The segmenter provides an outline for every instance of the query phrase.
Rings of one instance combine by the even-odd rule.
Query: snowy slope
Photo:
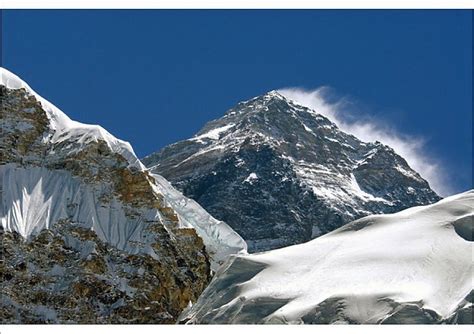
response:
[[[71,219],[96,232],[101,239],[118,248],[133,253],[141,252],[155,256],[151,248],[152,238],[145,232],[150,221],[161,221],[168,228],[169,220],[163,210],[157,209],[158,202],[166,210],[169,206],[177,215],[176,228],[194,228],[203,240],[211,257],[211,264],[214,271],[231,254],[246,253],[246,245],[240,236],[224,223],[213,218],[195,202],[186,198],[176,190],[162,177],[149,173],[135,155],[129,143],[117,139],[100,126],[83,124],[70,119],[63,112],[34,92],[24,81],[5,69],[0,68],[0,85],[12,90],[25,89],[25,102],[34,106],[35,101],[40,101],[42,110],[37,112],[34,108],[24,108],[16,112],[7,112],[2,119],[2,147],[7,149],[0,167],[0,179],[3,190],[0,211],[1,226],[7,231],[16,231],[26,239],[63,219]],[[15,142],[21,134],[26,138],[19,138],[29,143],[22,152]],[[122,194],[111,196],[118,186]],[[136,195],[143,196],[143,203],[134,203],[139,200]],[[47,120],[41,119],[41,111],[46,114]],[[134,197],[127,193],[133,190]]]
[[[474,267],[473,258],[474,190],[441,200],[436,204],[410,208],[395,214],[375,215],[363,218],[307,243],[253,255],[236,257],[227,263],[191,309],[181,316],[182,320],[194,323],[331,323],[340,322],[363,323],[414,323],[463,322],[472,322],[472,314]]]

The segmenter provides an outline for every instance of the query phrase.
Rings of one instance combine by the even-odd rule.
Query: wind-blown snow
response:
[[[224,267],[191,310],[183,314],[181,318],[199,322],[242,322],[252,323],[269,321],[300,322],[304,316],[317,313],[317,306],[333,297],[343,299],[341,308],[346,316],[359,323],[372,323],[381,321],[393,311],[388,299],[398,303],[420,303],[421,307],[432,310],[445,319],[449,317],[473,289],[473,245],[456,232],[454,227],[461,219],[465,224],[469,219],[472,233],[474,209],[474,191],[471,191],[450,197],[432,205],[411,208],[395,214],[369,216],[351,223],[333,232],[306,243],[258,254],[238,257]],[[251,313],[255,308],[260,311]]]
[[[409,136],[386,125],[379,121],[372,119],[368,119],[362,115],[356,115],[355,120],[351,118],[350,110],[354,103],[346,98],[334,102],[327,99],[327,94],[331,89],[327,87],[321,87],[314,90],[306,90],[298,88],[284,88],[277,91],[282,95],[327,117],[337,125],[343,131],[354,135],[358,138],[366,142],[380,141],[389,146],[406,159],[410,166],[420,173],[423,177],[429,181],[431,187],[437,192],[445,196],[453,193],[453,189],[449,183],[447,177],[448,173],[443,168],[442,164],[427,153],[424,146],[424,140],[418,137]]]

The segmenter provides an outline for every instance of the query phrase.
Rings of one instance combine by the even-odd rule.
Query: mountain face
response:
[[[187,196],[195,200],[214,216],[226,222],[245,239],[251,252],[273,249],[304,242],[329,232],[353,220],[370,214],[396,212],[408,207],[436,202],[440,197],[431,189],[426,181],[389,147],[378,142],[366,143],[338,129],[336,125],[320,114],[273,91],[266,94],[238,104],[219,119],[209,122],[195,137],[170,145],[142,160],[152,171],[162,175]]]
[[[1,106],[0,167],[0,227],[1,250],[0,275],[2,283],[2,293],[0,299],[0,317],[2,323],[70,322],[75,323],[172,323],[191,300],[195,301],[209,282],[212,270],[217,270],[229,255],[246,252],[246,243],[229,226],[211,216],[195,202],[185,197],[160,176],[148,172],[135,155],[129,144],[117,139],[99,126],[87,125],[70,120],[64,113],[38,95],[23,81],[5,69],[0,69]]]
[[[330,233],[309,242],[263,253],[232,257],[222,268],[192,308],[182,314],[179,321],[189,323],[246,323],[296,323],[319,324],[347,323],[368,324],[408,324],[473,323],[474,303],[473,277],[474,265],[472,260],[474,217],[474,190],[441,200],[435,204],[411,208],[394,214],[368,216],[348,224]]]

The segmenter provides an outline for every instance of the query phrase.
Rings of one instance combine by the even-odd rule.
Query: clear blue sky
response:
[[[472,11],[242,11],[160,11],[156,10],[122,11],[7,11],[2,12],[3,21],[2,46],[3,66],[22,77],[39,93],[62,109],[72,118],[83,122],[100,124],[118,137],[130,141],[140,158],[169,144],[191,136],[207,121],[219,117],[229,108],[238,102],[274,89],[296,86],[310,89],[325,85],[333,87],[337,92],[360,101],[366,111],[384,119],[405,133],[426,138],[428,151],[446,164],[452,174],[453,187],[458,191],[472,188]]]

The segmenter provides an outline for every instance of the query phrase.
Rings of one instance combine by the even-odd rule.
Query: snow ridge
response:
[[[53,143],[63,141],[72,138],[78,142],[82,147],[92,141],[102,140],[106,142],[108,146],[112,151],[121,155],[133,166],[143,171],[145,168],[135,154],[130,144],[125,141],[117,139],[101,126],[85,124],[72,120],[58,108],[35,92],[27,83],[11,72],[4,68],[0,67],[0,84],[10,89],[25,89],[28,93],[32,95],[40,102],[50,121],[50,125],[54,133],[50,140]]]
[[[263,253],[237,257],[228,262],[193,307],[182,315],[182,321],[198,323],[334,323],[340,322],[361,323],[399,322],[404,323],[415,321],[438,323],[453,317],[456,312],[472,312],[472,298],[474,267],[472,259],[472,236],[474,212],[474,189],[442,200],[432,205],[415,207],[393,214],[369,216],[353,222],[330,233],[309,242]],[[459,232],[460,223],[470,232],[470,241],[465,238],[468,233]],[[257,307],[260,312],[253,312]],[[221,296],[226,296],[223,302]]]

